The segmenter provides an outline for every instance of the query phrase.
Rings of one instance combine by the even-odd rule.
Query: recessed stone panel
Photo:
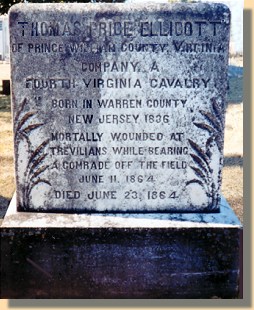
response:
[[[128,5],[124,4],[21,4],[13,7],[10,12],[12,95],[15,142],[17,197],[18,210],[56,212],[148,212],[161,211],[184,212],[215,212],[219,210],[219,204],[223,150],[223,140],[230,16],[229,8],[219,4],[199,4]]]

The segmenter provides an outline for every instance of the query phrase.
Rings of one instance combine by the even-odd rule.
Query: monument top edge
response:
[[[165,10],[175,12],[179,11],[180,12],[189,11],[190,9],[195,13],[203,13],[209,11],[218,11],[221,13],[226,13],[230,14],[230,10],[228,6],[222,3],[207,2],[203,3],[157,3],[149,2],[147,3],[81,3],[19,3],[12,6],[9,10],[9,14],[21,12],[29,12],[44,11],[44,12],[53,10],[58,13],[63,12],[73,12],[77,13],[84,12],[93,12],[102,11],[100,12],[111,10],[118,12],[124,12],[128,11],[133,13],[139,10],[144,10],[148,12],[164,11]]]

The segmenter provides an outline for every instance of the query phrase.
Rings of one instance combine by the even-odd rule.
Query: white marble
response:
[[[224,197],[221,197],[220,209],[220,213],[181,213],[146,213],[142,214],[140,213],[88,214],[41,213],[33,212],[17,212],[15,195],[14,195],[2,224],[1,228],[8,228],[13,227],[26,228],[48,228],[52,227],[65,228],[71,227],[84,228],[186,228],[204,227],[209,228],[224,227],[241,228],[242,226],[240,222],[227,202]]]
[[[225,97],[226,92],[230,13],[224,5],[199,3],[195,4],[84,4],[20,4],[10,9],[10,26],[13,116],[14,120],[17,193],[17,206],[19,211],[80,212],[141,212],[145,211],[216,212],[219,208],[224,131]]]

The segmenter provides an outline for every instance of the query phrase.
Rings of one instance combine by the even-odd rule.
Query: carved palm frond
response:
[[[201,180],[205,180],[206,178],[205,174],[198,168],[193,166],[190,166],[191,169],[195,172],[196,176],[200,178]]]
[[[37,168],[38,170],[38,167],[42,164],[44,160],[47,156],[49,154],[45,153],[47,154],[43,154],[37,158],[37,159],[33,161],[32,165],[30,167],[29,172],[30,176],[34,171],[35,169],[35,172]]]
[[[50,182],[41,176],[46,172],[50,165],[44,165],[45,160],[48,155],[47,153],[44,153],[45,149],[49,143],[49,139],[46,140],[34,149],[33,150],[32,144],[29,137],[30,133],[44,125],[43,123],[31,123],[31,122],[36,114],[36,112],[32,111],[27,112],[24,114],[25,107],[29,101],[25,98],[22,102],[17,114],[14,120],[15,140],[17,144],[23,139],[27,142],[28,148],[28,161],[24,175],[23,179],[23,183],[20,187],[22,196],[20,200],[22,202],[22,206],[25,210],[29,207],[30,195],[33,188],[38,184],[43,183],[51,186]]]
[[[26,122],[37,113],[35,112],[30,112],[26,113],[18,123],[17,129],[15,130],[19,131]]]
[[[192,158],[194,162],[204,173],[206,173],[207,176],[209,174],[209,170],[208,169],[204,163],[201,159],[201,158],[194,154],[190,154],[190,155]]]
[[[45,165],[47,166],[43,166],[37,169],[33,174],[30,179],[31,181],[37,177],[49,168],[49,165]]]
[[[204,185],[203,182],[197,179],[193,179],[191,180],[186,182],[186,185],[190,185],[191,184],[196,183],[202,186]]]
[[[217,103],[215,98],[212,98],[211,101],[212,101],[212,105],[214,113],[218,119],[221,124],[222,125],[223,125],[224,119],[224,110],[222,110],[222,108],[217,104],[219,103]]]
[[[200,110],[199,112],[202,114],[209,123],[216,131],[220,131],[222,130],[221,125],[217,120],[212,113],[206,111]]]
[[[221,135],[218,135],[215,137],[215,141],[217,145],[220,152],[222,152],[223,148],[223,139]]]
[[[210,161],[212,155],[211,148],[212,143],[214,140],[214,136],[212,136],[208,138],[206,142],[206,154]]]
[[[20,116],[24,109],[26,104],[27,104],[27,99],[25,98],[22,102],[19,110],[18,111],[18,112],[14,120],[14,124],[18,124],[18,119],[19,121]]]
[[[31,134],[29,133],[36,129],[44,125],[45,124],[40,123],[38,124],[33,124],[28,126],[24,129],[22,130],[26,135]]]
[[[50,140],[48,139],[46,140],[38,146],[35,150],[31,152],[31,155],[28,162],[28,168],[38,157],[39,156],[40,156],[42,152],[49,143]]]
[[[198,179],[193,179],[186,182],[186,186],[190,184],[195,183],[199,184],[204,187],[207,186],[206,195],[212,198],[210,209],[213,208],[213,204],[217,205],[217,200],[218,200],[215,196],[216,191],[215,186],[212,175],[213,171],[210,166],[212,155],[212,146],[217,145],[219,151],[221,152],[223,147],[223,138],[222,136],[224,120],[223,111],[221,107],[217,103],[215,98],[211,98],[212,106],[212,112],[202,111],[204,110],[199,110],[200,114],[203,116],[204,120],[203,122],[195,122],[193,123],[196,127],[205,131],[209,133],[209,137],[206,141],[204,150],[196,143],[192,140],[188,139],[190,145],[195,152],[195,154],[190,154],[191,158],[192,158],[195,165],[189,166],[194,172]],[[215,142],[215,144],[212,143]]]
[[[189,139],[188,140],[192,148],[196,153],[204,162],[207,165],[209,165],[208,160],[209,162],[209,159],[204,151],[193,141]]]
[[[207,131],[212,134],[215,133],[214,127],[213,129],[211,126],[210,126],[204,123],[200,123],[194,122],[194,125],[199,128]]]

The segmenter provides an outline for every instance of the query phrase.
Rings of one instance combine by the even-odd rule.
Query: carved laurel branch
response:
[[[30,123],[33,119],[37,112],[25,112],[25,108],[28,102],[26,98],[25,98],[22,103],[20,108],[14,120],[14,134],[15,144],[17,145],[23,140],[27,141],[29,157],[24,175],[24,181],[21,192],[22,196],[23,196],[21,200],[22,206],[25,210],[29,206],[30,196],[32,190],[37,184],[44,183],[51,186],[51,183],[47,180],[43,178],[43,174],[50,166],[44,164],[45,160],[48,155],[47,153],[44,153],[45,149],[49,143],[49,139],[46,140],[34,149],[30,140],[30,135],[34,130],[38,129],[44,125],[43,123]]]

